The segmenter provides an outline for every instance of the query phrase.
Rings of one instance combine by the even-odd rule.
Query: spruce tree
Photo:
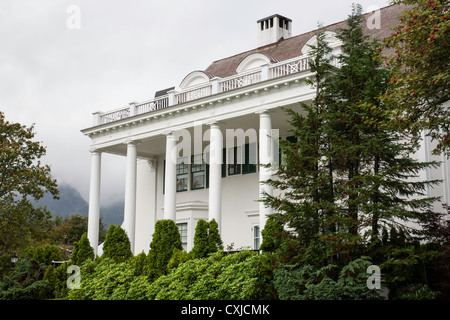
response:
[[[289,123],[291,127],[290,134],[295,138],[287,140],[280,140],[280,149],[282,153],[282,159],[276,176],[268,181],[274,188],[280,190],[281,194],[277,196],[265,195],[263,201],[274,209],[274,213],[268,220],[267,230],[263,230],[263,234],[270,233],[269,227],[274,223],[285,227],[293,232],[276,232],[268,240],[264,234],[262,248],[272,251],[276,250],[275,245],[281,248],[282,243],[289,242],[279,254],[288,262],[296,261],[300,263],[309,262],[304,260],[305,253],[321,241],[319,235],[334,230],[332,221],[333,207],[333,169],[331,160],[324,156],[328,151],[328,146],[324,129],[325,95],[324,87],[327,79],[334,68],[330,64],[331,50],[324,40],[325,36],[324,30],[320,28],[316,35],[317,39],[317,45],[311,47],[310,69],[315,74],[306,82],[316,90],[316,95],[311,104],[300,103],[305,113],[299,113],[291,109],[284,109],[290,117]],[[276,242],[273,236],[281,238]]]
[[[381,226],[394,225],[400,221],[416,221],[435,199],[427,197],[424,192],[427,186],[438,181],[418,181],[420,171],[437,163],[422,163],[411,158],[414,149],[407,136],[385,125],[389,107],[381,103],[380,98],[385,91],[389,80],[389,71],[382,67],[378,42],[364,35],[362,29],[363,18],[361,6],[354,6],[352,13],[347,20],[345,29],[339,30],[339,38],[342,42],[342,53],[337,57],[339,67],[332,68],[327,58],[329,54],[322,31],[317,34],[317,45],[312,49],[311,68],[315,75],[310,82],[316,90],[316,96],[310,105],[302,104],[305,115],[288,110],[293,133],[296,141],[280,141],[280,148],[284,156],[276,177],[266,182],[282,192],[280,196],[266,196],[264,202],[274,208],[274,217],[291,231],[289,247],[299,254],[290,258],[303,263],[309,257],[320,263],[317,257],[321,256],[325,259],[352,259],[360,255],[357,248],[367,241],[374,243],[379,241]]]

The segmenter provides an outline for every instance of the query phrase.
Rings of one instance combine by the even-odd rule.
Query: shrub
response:
[[[172,256],[174,249],[182,250],[182,245],[178,228],[173,220],[168,219],[166,220],[160,220],[156,222],[152,240],[150,246],[150,250],[147,256],[146,265],[144,268],[144,274],[148,276],[151,281],[157,279],[158,277],[167,273],[167,265]]]
[[[76,265],[80,265],[87,260],[91,260],[95,258],[94,250],[93,249],[90,245],[90,243],[87,237],[87,233],[84,233],[81,237],[81,239],[77,242],[75,242],[73,251],[71,257],[71,262]]]
[[[94,261],[88,261],[81,265],[81,284],[80,289],[74,290],[70,290],[68,297],[72,300],[117,300],[130,299],[129,291],[131,287],[131,284],[137,281],[142,281],[145,277],[135,275],[135,270],[128,261],[118,262],[110,258],[102,258],[96,262]]]
[[[10,273],[5,275],[0,283],[0,300],[33,300],[46,298],[49,289],[48,282],[43,280],[45,270],[46,266],[30,259],[23,259],[17,263],[14,269]]]
[[[414,283],[415,284],[410,284],[398,289],[396,295],[396,299],[401,300],[433,300],[437,298],[439,294],[439,292],[431,290],[426,284]]]
[[[271,264],[265,263],[269,256],[250,251],[243,251],[232,254],[227,254],[220,252],[215,253],[206,258],[189,260],[179,266],[167,275],[162,276],[148,287],[147,294],[147,299],[188,300],[221,300],[264,299],[271,298],[270,293],[271,283],[270,278],[265,276],[272,273]]]
[[[285,300],[343,300],[378,299],[382,299],[376,290],[369,290],[367,287],[367,280],[369,275],[366,272],[367,268],[371,263],[368,257],[362,257],[351,262],[339,270],[338,266],[331,264],[318,268],[308,265],[282,265],[274,271],[274,285],[278,293],[280,299]]]
[[[123,229],[119,226],[110,225],[103,246],[103,253],[102,258],[110,258],[117,262],[121,262],[126,260],[133,256],[130,248],[130,242],[128,237]]]

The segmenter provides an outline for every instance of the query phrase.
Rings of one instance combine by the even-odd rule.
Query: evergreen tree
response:
[[[208,222],[202,219],[200,219],[197,223],[195,230],[194,241],[194,246],[192,250],[192,254],[193,258],[202,258],[206,257],[209,253],[209,249],[208,232],[209,227]]]
[[[160,276],[167,273],[167,266],[172,256],[174,249],[183,250],[178,228],[173,220],[168,219],[156,221],[155,228],[150,246],[150,250],[147,256],[146,265],[144,268],[144,273],[148,276],[150,280],[154,280]]]
[[[223,249],[222,241],[219,233],[218,226],[217,222],[213,219],[212,221],[208,222],[202,219],[198,221],[195,231],[194,240],[194,246],[191,252],[194,259],[195,258],[202,258],[206,257],[211,253],[213,253],[219,250]]]
[[[126,260],[132,256],[129,239],[125,231],[119,226],[110,225],[103,246],[103,253],[102,257],[114,259],[117,262],[121,262]]]
[[[259,249],[265,252],[275,252],[281,247],[284,236],[285,231],[283,225],[278,222],[273,215],[268,217],[264,228],[261,233],[262,235],[263,241]]]
[[[75,242],[73,251],[71,256],[71,260],[74,265],[80,265],[87,260],[93,260],[95,257],[93,248],[90,245],[90,243],[87,237],[87,233],[84,233],[81,237],[81,239],[77,242]]]
[[[282,192],[280,196],[266,196],[264,202],[274,208],[274,217],[291,231],[290,250],[299,254],[297,258],[291,255],[292,260],[299,262],[317,263],[338,257],[352,259],[359,255],[356,248],[364,241],[378,242],[381,225],[394,224],[399,220],[416,221],[435,199],[426,197],[424,193],[426,186],[438,181],[418,181],[419,171],[437,163],[421,163],[409,157],[414,150],[409,143],[408,137],[385,125],[389,107],[381,103],[380,98],[386,89],[390,73],[382,67],[378,41],[369,39],[362,31],[363,16],[361,6],[354,6],[345,29],[339,30],[339,38],[342,42],[342,53],[337,57],[340,67],[332,68],[328,59],[330,52],[325,42],[322,29],[317,35],[317,45],[312,48],[311,70],[315,75],[310,82],[316,89],[317,95],[310,105],[302,104],[305,116],[288,109],[293,133],[296,141],[280,141],[280,148],[284,156],[276,177],[266,182]],[[315,259],[313,262],[304,259]]]
[[[311,47],[310,69],[315,74],[306,82],[316,90],[316,95],[311,104],[300,103],[306,114],[298,113],[291,109],[285,109],[290,118],[289,123],[291,127],[290,132],[294,138],[280,141],[280,149],[282,153],[282,160],[275,178],[266,182],[282,192],[279,196],[265,195],[264,202],[273,208],[275,213],[268,219],[266,226],[267,230],[263,230],[263,241],[262,248],[272,250],[284,243],[289,242],[279,254],[284,257],[285,261],[304,263],[305,253],[320,242],[320,235],[334,230],[333,223],[334,204],[333,197],[333,165],[331,158],[324,156],[329,152],[327,140],[324,130],[324,114],[326,106],[325,86],[327,80],[334,68],[330,65],[330,55],[331,51],[324,39],[326,35],[321,27],[316,35],[317,39],[317,45]],[[271,232],[272,222],[281,226],[285,226],[293,232]],[[267,240],[266,236],[273,233]],[[279,237],[278,242],[273,237]]]
[[[209,244],[209,252],[212,253],[221,250],[223,250],[223,244],[219,231],[218,224],[214,219],[209,222],[208,240]]]

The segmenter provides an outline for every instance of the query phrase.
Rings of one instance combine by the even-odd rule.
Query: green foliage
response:
[[[209,223],[209,231],[208,235],[209,249],[210,254],[219,250],[223,250],[223,244],[222,240],[220,236],[218,224],[215,220],[216,219],[212,219]]]
[[[25,250],[22,254],[23,258],[26,258],[34,260],[40,264],[49,265],[51,264],[53,260],[58,261],[62,260],[62,254],[61,249],[54,245],[46,245],[44,246],[34,247],[30,247]]]
[[[259,249],[266,252],[274,252],[281,247],[283,241],[286,233],[284,229],[282,224],[277,221],[273,216],[269,216],[267,220],[264,228],[261,233],[262,233],[263,241]]]
[[[208,222],[202,219],[200,219],[197,223],[196,230],[195,228],[194,242],[194,246],[191,253],[192,253],[194,259],[195,258],[203,258],[207,256],[209,252],[209,248],[208,233],[209,226]]]
[[[72,300],[122,300],[131,298],[129,294],[130,288],[134,288],[132,292],[136,292],[136,283],[144,281],[145,276],[136,276],[135,269],[130,263],[126,261],[118,262],[110,258],[103,258],[97,261],[88,261],[81,266],[81,288],[76,290],[69,290],[68,298]],[[136,300],[139,297],[131,297]]]
[[[182,250],[182,245],[178,228],[173,220],[168,219],[166,220],[160,220],[156,222],[152,240],[150,246],[150,250],[147,256],[146,263],[144,270],[144,274],[148,276],[152,281],[162,275],[167,273],[167,266],[175,249]]]
[[[208,254],[215,252],[223,248],[221,238],[218,230],[218,226],[217,222],[213,219],[212,221],[208,222],[202,219],[200,219],[197,224],[195,231],[194,240],[194,246],[191,252],[193,258],[203,258],[208,256]]]
[[[47,283],[48,288],[44,294],[43,294],[46,298],[51,299],[49,298],[54,298],[57,293],[56,292],[57,285],[59,280],[57,270],[51,265],[46,268],[46,270],[44,274],[43,281]]]
[[[426,284],[417,283],[413,283],[400,288],[397,292],[397,295],[395,299],[400,300],[435,300],[438,296],[440,292],[432,291]]]
[[[103,246],[103,253],[102,258],[110,258],[118,262],[124,261],[132,257],[132,253],[130,247],[130,242],[128,237],[123,229],[119,226],[110,225]]]
[[[190,252],[189,255],[186,251],[177,249],[175,248],[173,251],[173,252],[172,256],[167,265],[167,266],[168,271],[172,271],[170,270],[177,268],[178,266],[179,265],[189,260],[190,259],[192,259],[192,255]]]
[[[161,277],[148,287],[147,296],[148,299],[186,300],[217,300],[264,299],[273,298],[271,290],[271,278],[272,264],[267,262],[272,258],[266,255],[258,255],[257,253],[248,251],[243,251],[232,254],[226,254],[219,252],[212,254],[208,258],[190,260],[180,265],[170,273]]]
[[[450,14],[447,0],[392,0],[391,4],[402,5],[409,5],[399,18],[399,24],[393,28],[393,32],[385,41],[386,47],[394,51],[385,61],[392,69],[389,89],[384,97],[385,102],[391,106],[391,123],[400,130],[412,132],[416,142],[421,140],[421,130],[427,130],[432,138],[439,141],[434,151],[437,155],[442,151],[450,154],[449,124],[450,110],[445,104],[450,98],[450,51],[448,47],[450,40]]]
[[[49,291],[49,287],[48,282],[43,280],[45,270],[46,266],[30,259],[23,259],[18,262],[13,270],[9,274],[5,274],[0,284],[0,300],[33,300],[46,298]]]
[[[93,248],[90,245],[90,243],[87,237],[87,233],[84,233],[79,241],[75,243],[70,261],[75,265],[80,265],[88,259],[93,260],[95,257]]]
[[[37,200],[43,197],[46,192],[51,193],[56,199],[58,194],[56,180],[52,179],[49,166],[41,164],[40,160],[46,153],[45,147],[39,142],[33,140],[35,135],[33,126],[29,127],[23,126],[18,123],[11,123],[5,119],[4,113],[0,112],[0,257],[9,256],[12,252],[16,252],[36,241],[40,241],[49,231],[50,213],[44,208],[34,208],[31,202],[32,199]]]
[[[351,262],[347,265],[340,269],[337,265],[331,264],[318,268],[308,265],[299,266],[297,265],[282,265],[274,271],[274,285],[278,293],[280,299],[285,300],[353,300],[380,299],[378,292],[367,288],[367,280],[369,275],[366,272],[368,266],[371,265],[370,258],[364,256]]]

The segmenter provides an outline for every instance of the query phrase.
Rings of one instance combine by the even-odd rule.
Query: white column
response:
[[[89,203],[88,226],[88,237],[91,246],[94,250],[94,254],[97,255],[98,253],[99,224],[100,214],[100,193],[101,171],[101,152],[96,151],[91,151],[91,162],[90,185]]]
[[[177,154],[176,150],[177,138],[172,133],[166,134],[166,150],[165,173],[165,181],[164,204],[164,219],[168,219],[176,221],[176,168]]]
[[[221,176],[222,156],[223,140],[222,133],[219,126],[215,123],[212,123],[210,129],[210,140],[209,179],[209,221],[215,219],[218,224],[220,233],[221,227]]]
[[[274,164],[274,155],[272,133],[272,127],[270,114],[267,112],[261,112],[260,115],[259,146],[259,156],[261,165],[270,164]],[[262,182],[267,180],[271,178],[272,169],[260,166],[259,171],[259,189],[260,199],[264,198],[263,197],[264,193],[271,195],[273,194],[273,187],[263,183]],[[259,206],[259,221],[260,231],[263,231],[267,218],[267,216],[273,213],[272,207],[266,207],[264,203],[260,201]],[[261,237],[262,240],[262,234]]]
[[[127,142],[127,158],[126,171],[125,192],[124,215],[124,224],[123,222],[124,229],[129,237],[131,250],[134,255],[135,233],[136,205],[136,188],[137,154],[137,146],[135,142],[131,141],[132,142]]]

